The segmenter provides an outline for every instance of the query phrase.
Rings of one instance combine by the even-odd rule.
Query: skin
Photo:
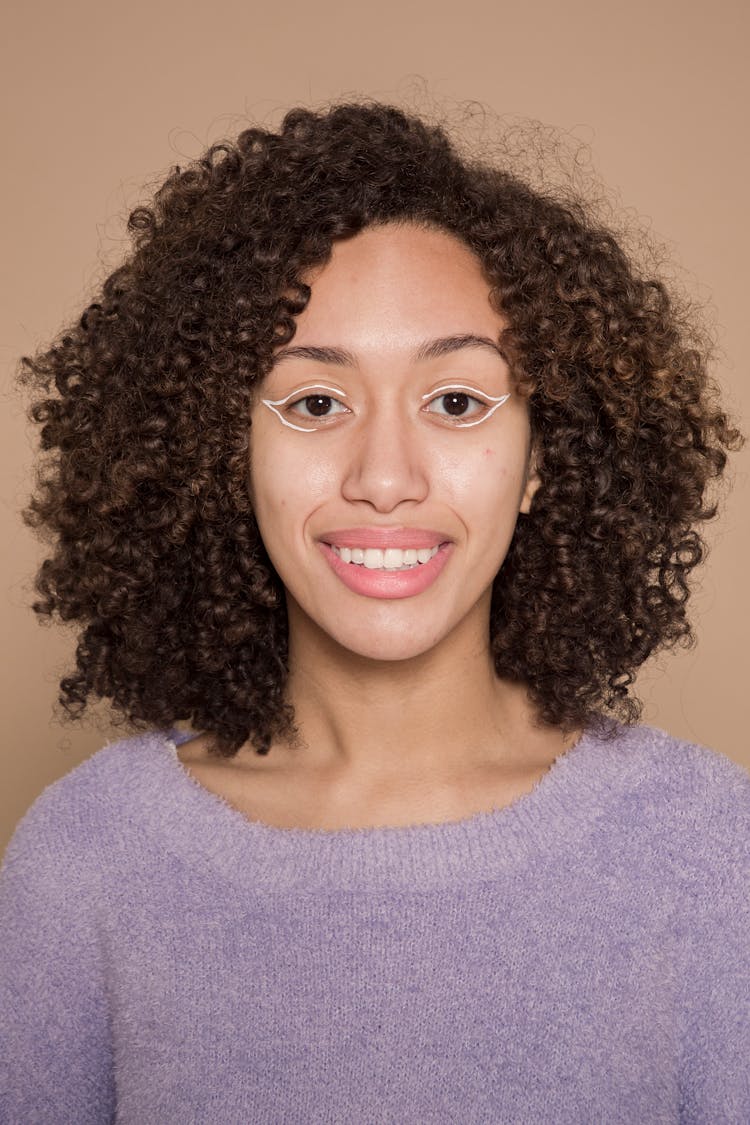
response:
[[[255,798],[275,822],[332,826],[439,820],[502,804],[528,789],[577,736],[537,726],[524,687],[497,678],[489,650],[489,617],[492,583],[505,558],[519,514],[527,512],[536,487],[527,402],[515,392],[507,363],[493,347],[470,346],[433,359],[414,360],[417,347],[436,338],[469,334],[497,341],[505,322],[490,302],[490,289],[474,254],[447,231],[390,223],[336,244],[330,261],[307,278],[313,292],[290,345],[345,348],[356,363],[343,365],[281,354],[260,388],[251,416],[251,465],[248,483],[264,545],[286,588],[290,651],[289,693],[301,734],[298,744],[276,743],[267,761],[243,747],[232,763],[206,767],[202,780],[242,806],[250,773],[283,780],[283,788],[254,789]],[[416,596],[380,600],[351,591],[333,572],[317,544],[324,531],[363,526],[435,529],[453,541],[452,555],[431,588]],[[451,385],[477,388],[491,408],[503,394],[511,397],[491,411],[472,402],[465,417],[446,415],[446,402],[433,392]],[[342,393],[325,420],[313,418],[303,400],[312,386]],[[183,746],[183,761],[197,762],[201,740]]]

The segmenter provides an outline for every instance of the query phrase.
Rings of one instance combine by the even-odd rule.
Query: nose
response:
[[[366,502],[379,512],[390,513],[401,503],[423,501],[428,494],[429,480],[426,452],[413,426],[396,405],[381,404],[352,434],[342,485],[342,495],[351,502]]]

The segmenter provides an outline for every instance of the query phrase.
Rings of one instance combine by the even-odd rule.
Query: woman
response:
[[[2,871],[4,1121],[416,1122],[749,1121],[748,775],[727,757],[642,724],[627,687],[649,654],[692,636],[685,612],[689,575],[704,553],[697,526],[715,513],[706,492],[742,439],[723,413],[687,315],[578,204],[552,199],[503,170],[460,155],[445,131],[393,107],[370,102],[288,112],[277,133],[253,127],[167,179],[151,206],[133,211],[134,252],[72,329],[25,365],[50,463],[26,518],[56,535],[55,551],[39,572],[37,612],[80,622],[76,672],[61,682],[64,707],[78,715],[90,696],[110,699],[140,732],[104,749],[43,792],[15,830]]]

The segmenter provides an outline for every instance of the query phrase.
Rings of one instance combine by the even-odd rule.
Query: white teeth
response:
[[[393,570],[410,569],[417,565],[426,563],[438,552],[439,547],[420,549],[409,548],[404,550],[395,548],[384,549],[337,547],[333,546],[333,550],[344,562],[349,563],[363,565],[368,569],[378,569]]]

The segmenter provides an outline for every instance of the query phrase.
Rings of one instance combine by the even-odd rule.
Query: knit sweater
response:
[[[254,821],[202,786],[176,756],[183,733],[160,730],[106,746],[43,791],[15,829],[0,874],[0,1120],[11,1125],[83,1125],[106,1122],[151,1125],[514,1123],[692,1123],[749,1125],[750,1112],[750,776],[727,756],[651,727],[618,725],[611,741],[589,729],[526,793],[508,806],[447,823],[329,830],[285,828]]]

